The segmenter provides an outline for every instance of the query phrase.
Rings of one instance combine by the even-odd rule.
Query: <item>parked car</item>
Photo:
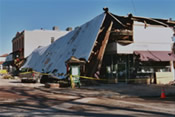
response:
[[[21,78],[21,82],[26,82],[35,83],[40,82],[40,80],[41,76],[39,72],[35,72],[32,68],[23,68],[20,70],[19,77]]]

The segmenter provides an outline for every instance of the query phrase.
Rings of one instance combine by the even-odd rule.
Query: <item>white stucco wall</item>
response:
[[[173,39],[173,29],[169,28],[171,27],[166,27],[159,25],[147,25],[146,29],[144,23],[134,21],[133,32],[133,37],[134,43],[128,45],[122,46],[124,45],[117,44],[117,53],[124,53],[128,54],[128,53],[132,54],[134,50],[135,51],[172,51],[172,47],[174,42]]]
[[[145,24],[140,22],[134,21],[133,31],[134,35],[133,34],[134,42],[137,43],[152,44],[156,43],[157,44],[168,44],[173,43],[172,36],[173,38],[173,29],[159,25],[149,25],[149,23],[145,29]]]
[[[68,31],[61,31],[45,30],[36,30],[32,31],[24,31],[24,56],[25,58],[31,54],[34,49],[38,48],[38,46],[46,46],[50,44],[51,44],[51,37],[54,37],[54,40],[56,40],[61,37],[68,33]]]

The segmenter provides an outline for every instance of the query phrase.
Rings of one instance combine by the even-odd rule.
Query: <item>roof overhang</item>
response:
[[[135,55],[139,55],[139,59],[142,61],[175,61],[175,54],[169,51],[134,51],[134,52]]]

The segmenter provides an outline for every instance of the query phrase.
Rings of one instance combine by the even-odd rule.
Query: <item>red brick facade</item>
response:
[[[14,59],[18,57],[21,59],[25,58],[24,57],[24,31],[20,33],[18,31],[16,35],[13,39],[12,41],[12,45],[13,51],[12,49],[13,53],[13,57]]]

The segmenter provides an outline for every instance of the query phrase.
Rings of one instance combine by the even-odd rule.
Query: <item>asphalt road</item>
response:
[[[114,117],[118,116],[121,117],[146,117],[150,116],[167,117],[175,117],[175,86],[145,85],[140,85],[118,84],[105,84],[97,86],[93,86],[83,87],[79,89],[63,88],[45,88],[43,84],[20,83],[20,80],[16,79],[17,80],[5,80],[0,78],[0,116],[9,117],[13,116],[14,117],[26,117],[30,116],[37,117],[43,116],[64,117]],[[164,87],[166,92],[166,98],[161,100],[160,95],[162,87]]]

